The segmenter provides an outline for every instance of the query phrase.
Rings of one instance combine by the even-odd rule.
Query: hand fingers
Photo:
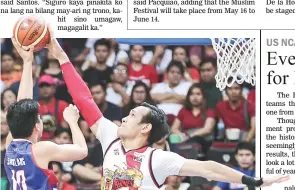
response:
[[[21,47],[19,45],[16,41],[17,40],[13,37],[12,36],[11,40],[14,46],[19,53]]]
[[[277,182],[278,183],[280,183],[286,181],[290,179],[290,176],[283,176],[279,178]]]
[[[50,39],[52,40],[50,40],[51,42],[54,38],[54,32],[52,27],[50,23],[48,21],[47,24],[48,30],[50,34]]]

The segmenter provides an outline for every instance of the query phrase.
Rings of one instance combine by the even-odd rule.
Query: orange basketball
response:
[[[34,47],[34,52],[36,52],[42,50],[50,41],[50,35],[46,22],[43,18],[35,16],[27,16],[18,20],[14,27],[13,34],[14,38],[15,37],[16,41],[24,50],[28,50],[29,46],[33,45]]]

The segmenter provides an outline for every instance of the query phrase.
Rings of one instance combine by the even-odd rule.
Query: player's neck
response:
[[[122,139],[122,143],[125,149],[132,150],[141,148],[148,145],[147,141],[145,140],[147,139],[143,139],[137,138],[135,139]]]

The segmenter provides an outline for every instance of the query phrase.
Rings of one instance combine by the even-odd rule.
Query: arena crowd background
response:
[[[149,46],[119,44],[113,39],[58,39],[64,49],[77,70],[88,85],[95,101],[106,117],[118,125],[121,123],[121,119],[129,114],[130,110],[144,102],[153,104],[164,110],[171,126],[171,135],[153,145],[153,147],[178,153],[187,158],[203,160],[212,160],[229,165],[246,174],[255,176],[255,87],[248,84],[239,85],[235,84],[222,92],[216,86],[214,77],[217,69],[215,52],[212,46],[163,46],[159,45]],[[72,103],[72,99],[67,90],[58,62],[45,50],[36,53],[33,65],[34,90],[34,99],[39,101],[41,114],[44,125],[44,130],[42,140],[50,140],[59,144],[72,143],[70,130],[62,115],[63,111],[68,104]],[[103,160],[102,150],[99,142],[90,131],[82,116],[79,125],[88,143],[89,153],[87,158],[78,162],[54,163],[49,164],[59,178],[59,189],[64,190],[80,189],[91,190],[100,188],[101,172]],[[10,39],[1,39],[1,79],[0,83],[1,95],[1,190],[9,189],[3,164],[5,152],[5,139],[9,131],[5,117],[5,110],[12,102],[16,101],[22,70],[22,60],[13,47]],[[235,190],[246,189],[244,186],[211,181],[197,177],[184,177],[170,176],[162,189],[177,190],[194,189]]]

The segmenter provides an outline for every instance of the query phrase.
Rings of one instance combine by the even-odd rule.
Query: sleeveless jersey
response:
[[[32,142],[24,139],[14,139],[9,145],[6,152],[4,163],[6,173],[10,184],[11,190],[57,190],[57,183],[58,181],[53,171],[47,169],[43,169],[38,166],[34,160],[34,156],[32,152]]]
[[[152,169],[152,155],[155,149],[147,146],[139,149],[127,151],[124,148],[120,139],[116,139],[116,140],[112,142],[106,150],[104,158],[103,169],[103,179],[101,185],[101,190],[148,190],[159,189],[161,186],[157,184]]]

